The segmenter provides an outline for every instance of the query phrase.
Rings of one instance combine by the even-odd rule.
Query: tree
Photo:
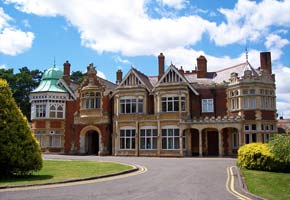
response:
[[[15,175],[24,174],[28,174],[34,171],[38,171],[42,168],[42,164],[41,151],[38,143],[36,139],[33,135],[27,120],[22,113],[12,96],[12,93],[6,80],[0,79],[0,176]]]
[[[42,72],[38,70],[34,70],[30,71],[27,67],[23,67],[19,69],[19,73],[13,74],[13,69],[0,69],[0,78],[5,79],[6,79],[10,86],[12,90],[13,96],[17,104],[20,108],[22,112],[27,118],[29,121],[30,119],[31,109],[31,105],[29,101],[29,96],[30,92],[36,88],[39,84],[41,79],[42,73]]]
[[[77,72],[72,72],[71,77],[70,75],[71,80],[72,80],[80,84],[84,80],[84,76],[86,76],[80,71],[75,71]]]

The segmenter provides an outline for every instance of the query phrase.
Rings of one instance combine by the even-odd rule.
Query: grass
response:
[[[285,173],[267,172],[263,171],[247,170],[243,169],[242,172],[246,182],[249,191],[252,193],[265,198],[269,200],[281,200],[290,199],[290,173]]]
[[[0,180],[0,186],[10,186],[31,184],[48,183],[69,180],[82,178],[86,178],[114,173],[132,169],[132,167],[127,165],[117,164],[119,163],[106,162],[84,161],[59,161],[43,160],[43,168],[39,172],[35,172],[31,175],[21,176],[17,176],[1,179]]]

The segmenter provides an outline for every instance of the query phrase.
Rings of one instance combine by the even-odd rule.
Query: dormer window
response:
[[[98,92],[86,92],[88,93],[83,93],[82,96],[83,108],[86,109],[97,109],[101,107],[101,94]]]

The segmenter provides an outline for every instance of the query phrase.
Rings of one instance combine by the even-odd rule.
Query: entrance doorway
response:
[[[85,137],[85,153],[91,155],[98,155],[99,153],[99,135],[97,131],[91,130],[93,131],[88,131]]]
[[[200,155],[199,150],[199,133],[197,129],[190,129],[191,135],[191,152],[192,156],[198,156]]]
[[[208,145],[207,143],[208,149],[208,155],[211,156],[218,156],[219,154],[218,133],[217,131],[207,131],[207,139]]]

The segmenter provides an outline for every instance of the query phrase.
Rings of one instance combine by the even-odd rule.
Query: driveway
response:
[[[226,190],[227,172],[227,167],[235,165],[237,159],[227,158],[163,158],[141,157],[107,157],[85,156],[44,155],[45,160],[46,159],[91,160],[115,161],[145,166],[149,171],[138,175],[108,181],[85,184],[52,188],[28,190],[20,191],[0,192],[0,200],[19,199],[27,200],[31,199],[38,200],[40,199],[55,200],[59,199],[64,200],[82,199],[83,200],[159,200],[207,200],[216,199],[214,200],[238,199]]]

